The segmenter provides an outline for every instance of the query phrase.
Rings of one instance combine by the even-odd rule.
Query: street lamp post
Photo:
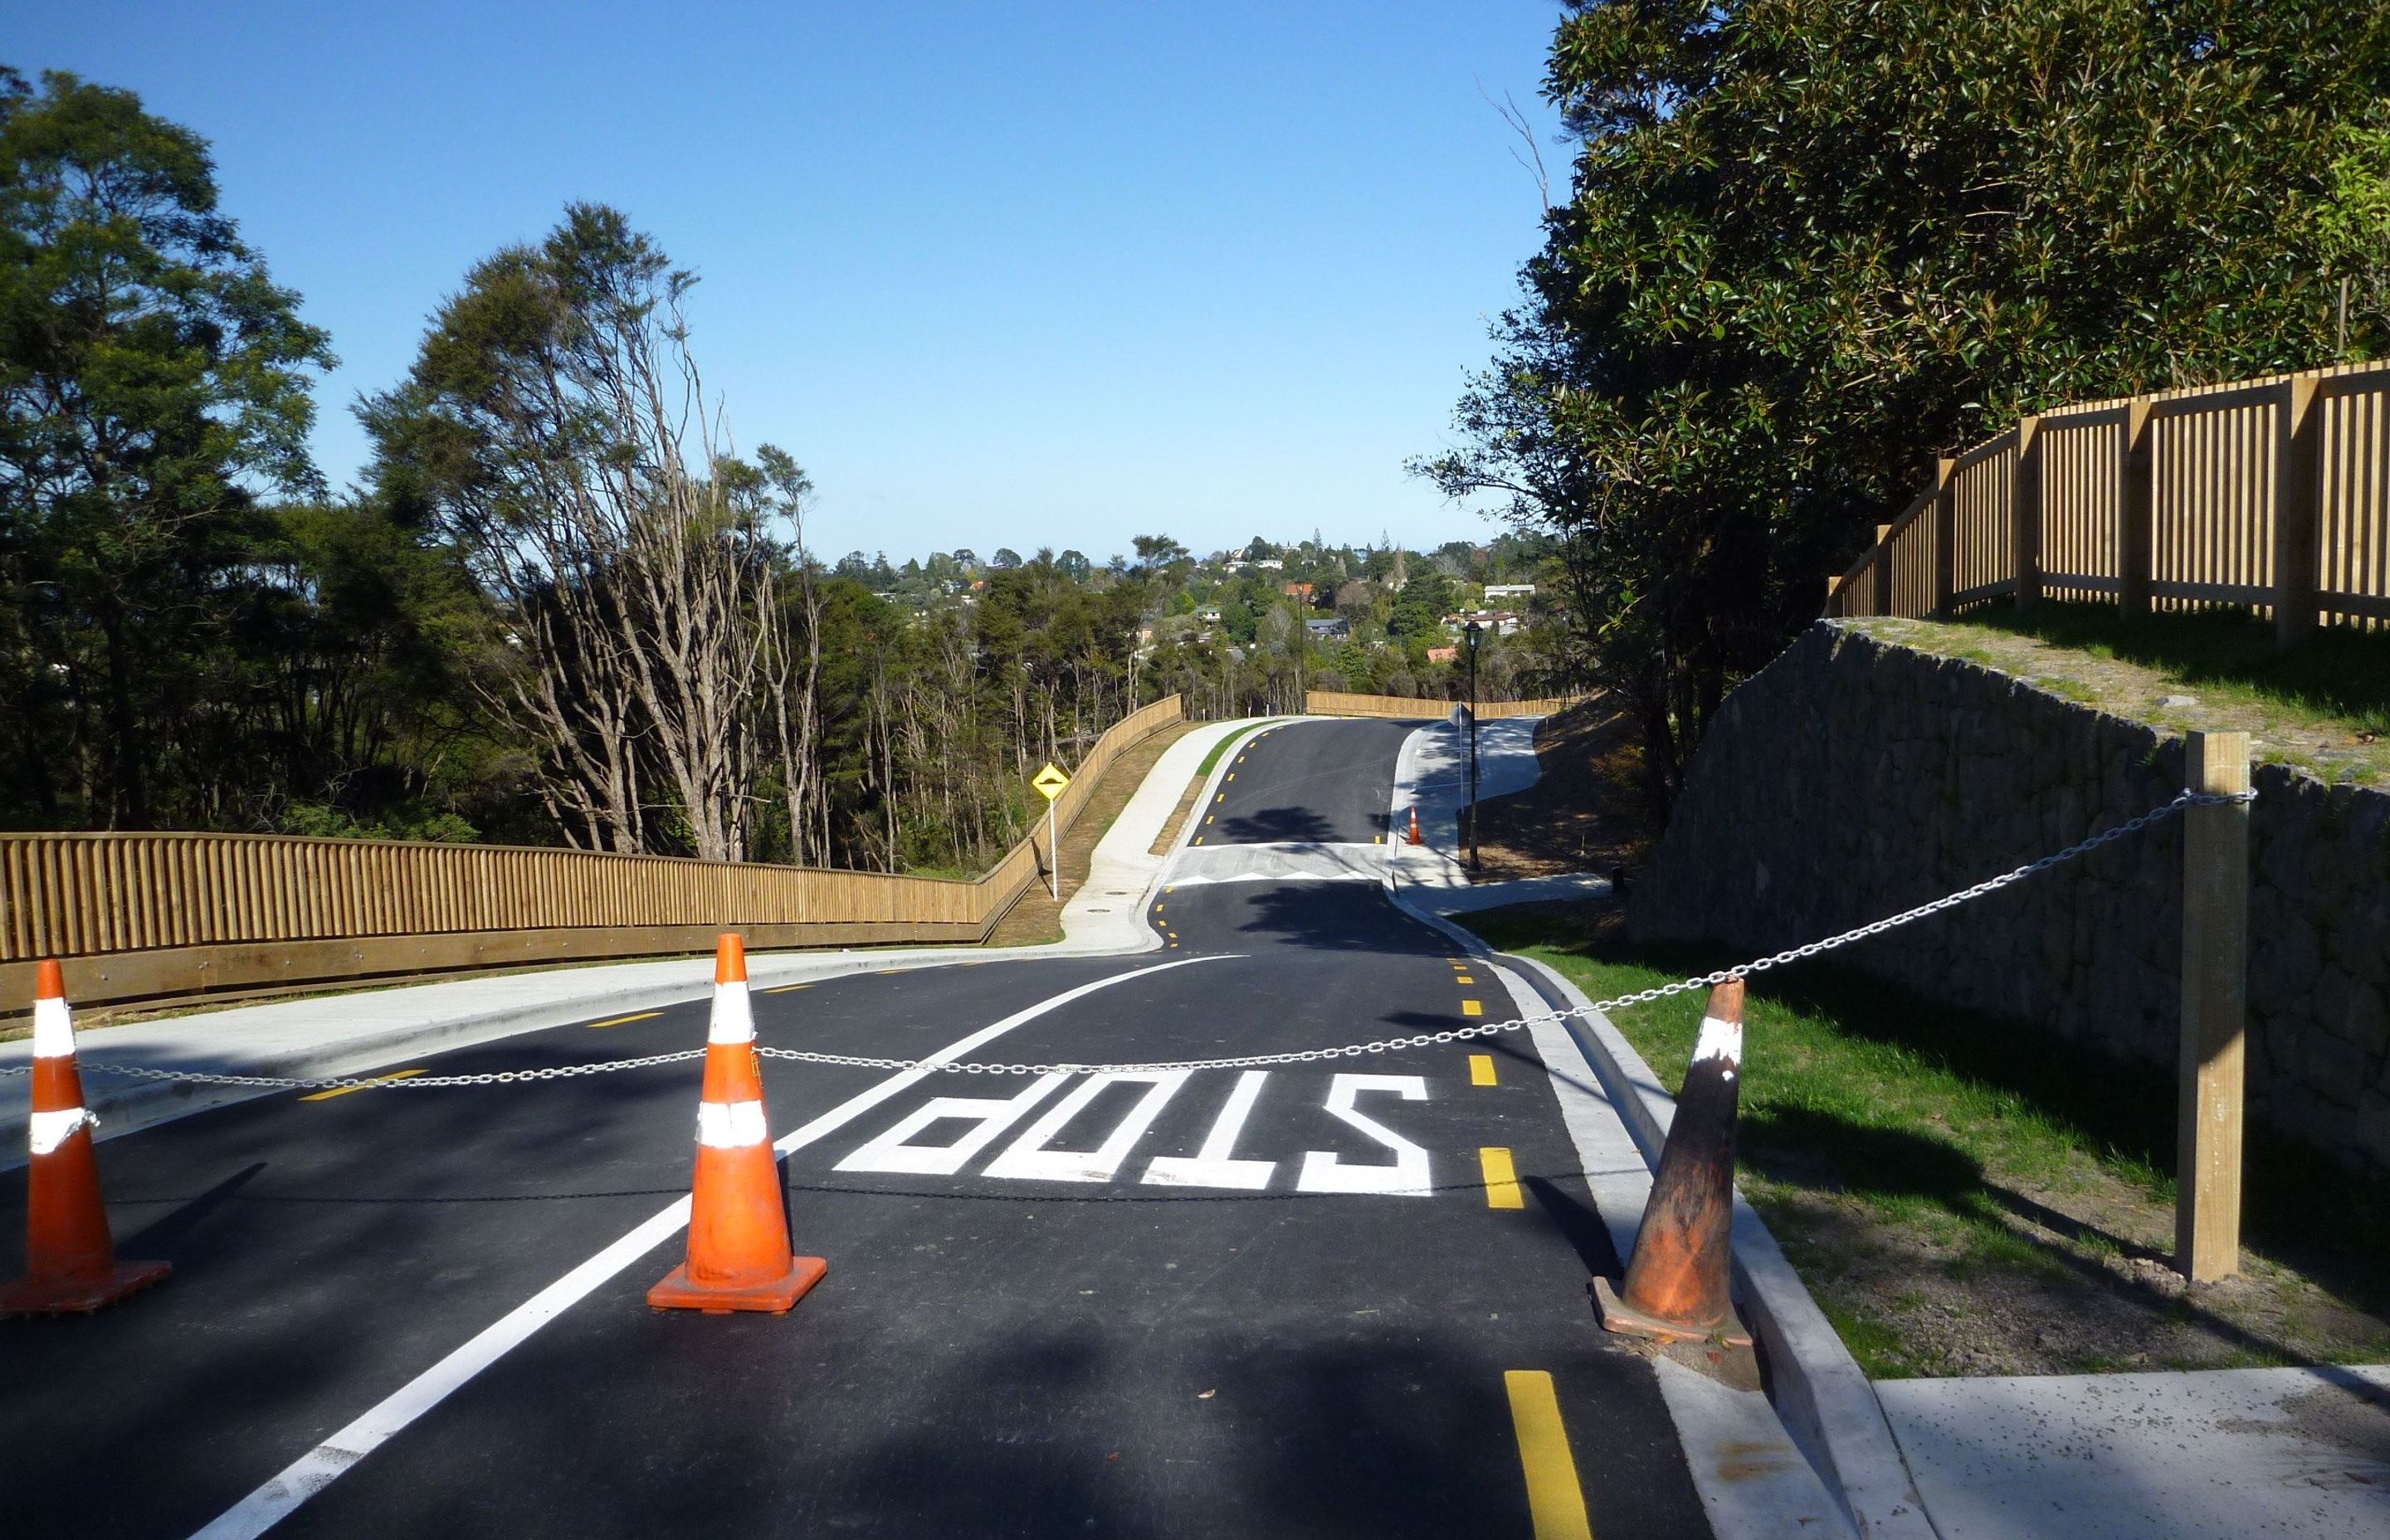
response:
[[[1472,619],[1463,628],[1468,655],[1469,725],[1469,828],[1471,868],[1473,873],[1482,870],[1478,843],[1478,830],[1477,674],[1479,648],[1483,632],[1483,625]]]

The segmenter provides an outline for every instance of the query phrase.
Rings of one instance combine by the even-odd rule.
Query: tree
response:
[[[2306,366],[2330,354],[2334,293],[2314,236],[2319,177],[2346,123],[2380,123],[2390,82],[2390,13],[2302,0],[2249,7],[2217,0],[1925,0],[1895,6],[1795,0],[1573,0],[1557,33],[1547,91],[1580,140],[1570,201],[1548,213],[1546,244],[1523,273],[1525,301],[1496,328],[1501,353],[1461,400],[1463,448],[1419,465],[1452,495],[1497,494],[1521,527],[1558,534],[1591,674],[1639,710],[1657,795],[1664,800],[1722,694],[1816,612],[1823,572],[1846,561],[1915,483],[1928,456],[1989,434],[2021,412],[2063,402]]]
[[[540,743],[558,822],[593,847],[629,852],[681,844],[704,860],[740,860],[746,854],[766,736],[756,718],[758,686],[769,670],[774,566],[764,478],[734,472],[715,410],[705,401],[680,307],[695,280],[613,209],[576,203],[540,246],[509,248],[474,266],[463,290],[442,307],[405,383],[361,404],[381,488],[452,542],[492,600],[506,646],[491,649],[483,677],[490,700]],[[662,820],[650,820],[649,785],[670,793]]]
[[[226,705],[214,682],[240,651],[233,622],[254,584],[248,558],[273,532],[257,501],[265,490],[308,491],[318,481],[303,447],[312,417],[307,371],[331,365],[326,334],[298,319],[298,296],[277,286],[219,207],[209,148],[196,133],[145,114],[136,96],[50,71],[36,96],[19,73],[0,68],[0,713],[7,718],[11,816],[133,828],[209,819],[238,783],[199,751],[228,739],[210,720]]]

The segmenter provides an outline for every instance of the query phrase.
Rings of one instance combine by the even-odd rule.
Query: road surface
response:
[[[1523,1457],[1508,1375],[1548,1373],[1594,1535],[1707,1534],[1650,1364],[1594,1328],[1587,1274],[1616,1267],[1543,1071],[1524,1033],[1417,1052],[1118,1079],[911,1073],[766,1062],[768,1110],[784,1148],[797,1248],[829,1259],[829,1279],[786,1317],[651,1313],[641,1296],[681,1255],[669,1207],[687,1190],[696,1064],[490,1088],[272,1096],[109,1140],[99,1150],[122,1253],[175,1263],[163,1287],[92,1318],[0,1324],[0,1482],[10,1535],[185,1537],[205,1531],[287,1535],[1530,1536],[1530,1480],[1552,1482],[1548,1439]],[[1200,880],[1151,895],[1160,951],[1116,959],[982,962],[858,977],[757,995],[764,1044],[913,1059],[954,1047],[981,1063],[1179,1059],[1310,1049],[1514,1015],[1501,983],[1365,881]],[[1298,723],[1249,742],[1197,828],[1204,850],[1294,841],[1358,847],[1381,840],[1402,723]],[[432,1074],[532,1068],[698,1046],[703,1005],[555,1030],[419,1061]],[[0,1275],[17,1271],[23,1188],[13,1177],[0,1204]],[[1488,1180],[1484,1149],[1508,1150],[1518,1186]]]

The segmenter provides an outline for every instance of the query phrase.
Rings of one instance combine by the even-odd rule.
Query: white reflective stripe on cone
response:
[[[753,1042],[755,1035],[749,986],[746,981],[735,981],[716,984],[708,1039],[709,1044],[739,1044]]]
[[[33,1056],[37,1058],[54,1058],[71,1057],[75,1049],[69,1003],[63,998],[51,997],[36,999],[33,1011]]]
[[[745,1101],[728,1104],[700,1103],[699,1110],[698,1143],[714,1148],[743,1148],[768,1143],[766,1121],[762,1101]]]
[[[1724,1058],[1739,1065],[1742,1050],[1743,1024],[1704,1017],[1691,1060],[1695,1062],[1713,1058]]]
[[[33,1156],[52,1154],[80,1129],[86,1126],[96,1126],[98,1121],[82,1107],[59,1111],[36,1111],[31,1115],[29,1129],[30,1150]]]

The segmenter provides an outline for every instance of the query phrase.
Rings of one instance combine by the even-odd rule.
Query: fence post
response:
[[[2183,931],[2177,1185],[2177,1267],[2192,1282],[2211,1281],[2238,1272],[2245,1060],[2245,997],[2249,879],[2249,808],[2246,802],[2191,807],[2184,815]],[[2242,732],[2190,733],[2186,740],[2187,788],[2207,793],[2238,793],[2249,788],[2249,736]]]
[[[2042,526],[2040,417],[2029,414],[2019,418],[2011,501],[2013,559],[2015,573],[2015,602],[2020,610],[2032,607],[2041,597]]]
[[[2273,581],[2277,645],[2288,645],[2311,634],[2317,628],[2318,551],[2320,492],[2320,375],[2311,372],[2294,375],[2283,383],[2275,417]]]
[[[1894,554],[1887,542],[1893,528],[1892,524],[1880,524],[1875,527],[1876,545],[1871,557],[1872,597],[1873,604],[1871,614],[1888,616],[1894,613]]]
[[[1829,616],[1839,617],[1844,613],[1840,593],[1844,576],[1837,572],[1827,574],[1826,612]]]
[[[2128,618],[2146,616],[2152,612],[2155,558],[2154,504],[2155,474],[2152,428],[2152,402],[2148,396],[2136,396],[2128,403],[2120,468],[2118,550],[2120,613]]]
[[[1933,613],[1939,618],[1949,619],[1955,611],[1957,583],[1955,494],[1954,481],[1958,460],[1951,456],[1937,456],[1935,464],[1934,530],[1935,558]]]

